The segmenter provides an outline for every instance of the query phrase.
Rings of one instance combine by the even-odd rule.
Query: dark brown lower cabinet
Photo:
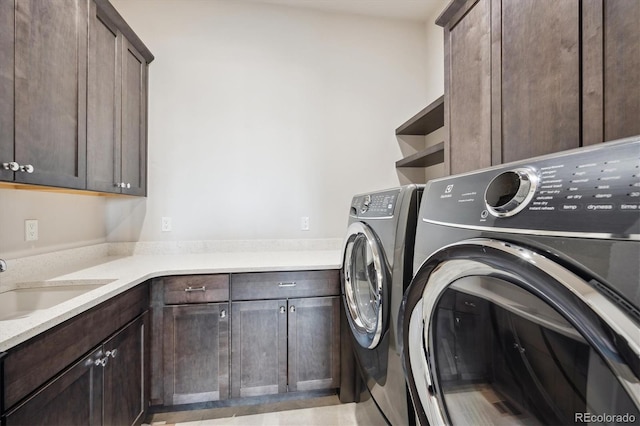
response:
[[[96,365],[95,361],[100,359],[103,349],[97,349],[61,374],[24,403],[8,414],[5,420],[7,426],[14,425],[102,425],[102,407],[103,369],[100,365]]]
[[[213,303],[211,304],[199,304],[170,306],[164,307],[164,336],[163,340],[164,374],[164,405],[172,405],[222,400],[229,398],[229,326],[228,303]]]
[[[231,377],[231,396],[235,398],[284,393],[287,389],[287,299],[232,302],[232,344]]]
[[[128,425],[137,424],[142,422],[146,404],[145,397],[145,373],[144,369],[145,361],[144,341],[145,337],[145,326],[147,313],[127,326],[103,344],[104,356],[109,358],[104,368],[104,405],[103,410],[104,414],[103,425]]]
[[[4,421],[6,426],[21,425],[65,425],[129,425],[141,423],[144,410],[144,344],[145,314],[130,323],[98,347],[47,383],[6,415]]]
[[[340,307],[338,271],[295,271],[288,272],[241,273],[166,277],[155,279],[151,288],[152,335],[151,340],[151,405],[168,407],[177,405],[219,401],[228,399],[282,394],[293,391],[329,390],[339,388],[340,350]]]
[[[339,297],[315,297],[307,298],[232,302],[232,334],[231,391],[232,397],[242,397],[275,394],[290,391],[304,391],[337,388],[339,384],[340,329],[339,324]]]
[[[320,297],[316,298],[289,299],[288,329],[288,391],[305,391],[335,388],[339,387],[340,347],[340,297]]]

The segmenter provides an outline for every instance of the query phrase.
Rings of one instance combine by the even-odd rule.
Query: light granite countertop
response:
[[[58,264],[47,268],[48,273],[37,272],[23,273],[19,280],[14,277],[10,288],[22,288],[82,284],[104,284],[97,288],[47,309],[40,310],[26,317],[0,321],[0,352],[5,351],[75,316],[149,279],[162,276],[221,273],[311,270],[339,269],[341,264],[341,249],[335,248],[336,244],[289,249],[285,246],[280,246],[275,250],[271,250],[265,245],[254,251],[221,251],[206,253],[109,255],[115,250],[101,250],[105,256],[82,260],[70,265],[64,265],[64,255],[57,259]],[[35,258],[30,261],[35,264],[45,262]]]

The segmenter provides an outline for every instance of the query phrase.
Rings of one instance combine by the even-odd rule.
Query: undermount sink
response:
[[[30,288],[20,288],[2,293],[0,293],[0,321],[13,320],[27,317],[39,311],[50,308],[91,291],[116,280],[73,280],[71,281],[62,281],[54,285],[50,282],[29,283]]]

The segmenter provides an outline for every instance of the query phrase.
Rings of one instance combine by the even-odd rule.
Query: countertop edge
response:
[[[229,265],[206,266],[196,264],[220,254],[206,254],[204,259],[197,259],[203,255],[139,255],[116,259],[105,258],[103,263],[96,266],[47,280],[49,282],[79,279],[91,274],[98,268],[98,275],[103,274],[100,278],[114,278],[102,270],[121,267],[134,270],[106,285],[25,318],[12,320],[0,321],[0,352],[8,351],[20,344],[138,285],[151,279],[167,276],[287,271],[330,270],[340,268],[339,252],[334,250],[297,252],[290,255],[294,260],[288,259],[287,253],[278,253],[279,260],[270,262],[260,257],[266,253],[235,253],[237,257],[243,256],[251,260],[244,262],[231,261]],[[145,262],[152,263],[162,261],[173,266],[159,267],[144,265]],[[196,265],[186,265],[195,259]],[[143,263],[141,267],[136,263]],[[178,262],[171,263],[172,259]]]

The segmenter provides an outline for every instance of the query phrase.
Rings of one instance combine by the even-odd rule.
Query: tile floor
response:
[[[307,426],[356,426],[355,409],[355,403],[340,404],[336,396],[315,398],[311,403],[307,400],[248,407],[229,407],[214,409],[154,414],[149,423],[153,426],[163,425],[170,426],[288,426],[302,425]]]

